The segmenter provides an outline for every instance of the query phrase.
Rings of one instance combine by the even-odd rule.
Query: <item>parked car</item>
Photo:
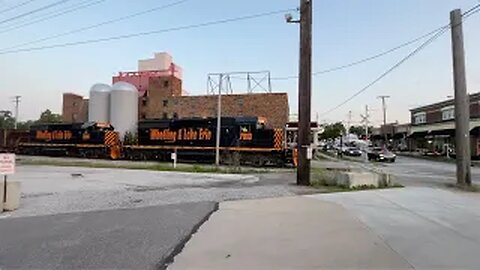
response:
[[[362,151],[359,149],[355,147],[347,147],[343,149],[343,154],[349,156],[360,156],[362,155]]]
[[[382,161],[391,162],[395,162],[396,156],[395,154],[387,150],[380,147],[373,147],[375,148],[371,148],[367,153],[368,160]]]

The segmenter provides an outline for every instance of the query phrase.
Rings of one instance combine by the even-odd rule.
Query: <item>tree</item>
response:
[[[15,119],[16,118],[12,117],[12,113],[10,111],[2,110],[0,112],[0,129],[13,129],[15,124]]]
[[[31,128],[30,127],[36,123],[38,121],[28,120],[26,121],[21,121],[17,123],[17,129],[23,130],[27,130]]]
[[[52,111],[48,109],[41,113],[40,118],[37,122],[40,123],[61,123],[62,121],[62,117],[60,114],[52,113]]]
[[[345,134],[345,128],[343,124],[340,122],[336,122],[338,123],[331,124],[324,126],[324,131],[320,136],[321,139],[334,139],[341,136],[344,132]]]
[[[363,137],[365,134],[365,130],[364,126],[351,126],[349,132],[349,133],[357,135],[359,137]],[[368,128],[370,132],[373,128],[373,126],[370,126]]]

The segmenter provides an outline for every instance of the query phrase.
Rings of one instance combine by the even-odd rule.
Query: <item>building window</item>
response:
[[[454,106],[450,106],[442,108],[442,120],[451,120],[455,118]]]
[[[422,124],[426,123],[426,114],[425,112],[422,112],[414,114],[414,123],[417,124]]]
[[[142,106],[147,106],[147,102],[148,103],[146,98],[143,98],[142,101]]]
[[[175,111],[173,114],[173,118],[176,119],[178,118],[178,115]]]
[[[165,88],[169,86],[169,81],[164,81],[163,83],[163,87],[165,87]]]
[[[163,115],[162,119],[168,119],[168,114],[167,113],[163,113]]]
[[[146,114],[144,113],[141,114],[141,119],[146,119]]]
[[[168,100],[163,100],[163,106],[166,107],[168,106]]]
[[[77,106],[77,102],[73,102],[73,107],[76,107]]]

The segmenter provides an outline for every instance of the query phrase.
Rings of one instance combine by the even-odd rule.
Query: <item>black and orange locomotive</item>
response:
[[[118,134],[111,125],[100,123],[88,123],[60,124],[40,124],[32,126],[28,134],[28,138],[24,139],[17,147],[17,152],[21,154],[36,155],[65,156],[91,158],[107,158],[116,159],[120,158],[120,148]]]
[[[71,156],[77,157],[169,161],[172,153],[176,153],[179,160],[203,162],[213,162],[215,157],[217,118],[192,118],[190,119],[155,120],[145,120],[138,123],[136,140],[127,140],[122,144],[117,133],[110,124],[94,123],[72,124],[49,124],[32,126],[28,140],[28,142],[19,143],[18,152],[23,154],[42,155]],[[224,163],[232,163],[247,164],[259,166],[268,165],[282,166],[292,163],[292,151],[286,147],[285,138],[285,130],[268,127],[264,118],[258,117],[221,117],[220,159]]]

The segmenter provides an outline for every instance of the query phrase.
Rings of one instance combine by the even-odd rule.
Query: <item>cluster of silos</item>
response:
[[[138,90],[131,84],[124,82],[117,82],[111,87],[105,84],[96,84],[91,87],[90,91],[88,117],[89,122],[98,122],[111,123],[122,139],[123,139],[127,132],[135,133],[138,119]]]

